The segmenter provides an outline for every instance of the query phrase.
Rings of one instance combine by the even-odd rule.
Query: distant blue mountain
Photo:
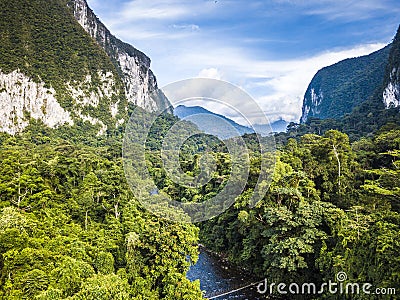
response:
[[[241,125],[230,119],[222,115],[214,113],[200,106],[194,106],[188,107],[183,105],[179,105],[174,110],[174,114],[180,118],[193,122],[201,130],[209,134],[217,136],[221,139],[225,139],[246,134],[250,134],[256,132],[262,135],[268,135],[271,131],[271,126],[273,132],[286,131],[287,122],[280,120],[273,123],[270,125],[254,125],[255,131],[249,127]]]
[[[270,124],[271,125],[265,124],[254,124],[253,127],[257,133],[258,133],[264,136],[270,134],[272,129],[273,132],[286,132],[287,125],[289,124],[289,123],[282,119],[280,119],[276,121]]]
[[[243,126],[224,116],[219,114],[216,114],[202,107],[198,106],[187,107],[183,105],[178,105],[174,110],[174,114],[180,118],[190,121],[197,125],[200,130],[212,135],[218,136],[221,139],[225,139],[246,134],[255,133],[250,127]]]

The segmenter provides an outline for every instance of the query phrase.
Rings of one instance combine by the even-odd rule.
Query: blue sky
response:
[[[317,70],[346,58],[368,54],[383,47],[392,40],[400,21],[400,3],[396,0],[266,0],[262,1],[224,0],[88,0],[89,5],[113,34],[147,54],[152,59],[152,69],[156,75],[160,87],[175,81],[195,77],[206,77],[225,80],[239,86],[254,98],[272,122],[281,117],[288,121],[298,121],[301,114],[302,99],[308,84]]]

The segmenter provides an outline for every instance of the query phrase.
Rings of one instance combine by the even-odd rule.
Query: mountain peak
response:
[[[315,117],[323,119],[330,118],[339,118],[350,112],[357,106],[370,98],[381,85],[385,72],[385,68],[389,55],[391,44],[382,49],[361,57],[346,59],[330,66],[323,68],[316,73],[309,85],[305,94],[303,102],[301,122],[304,124],[309,117]]]
[[[242,135],[248,133],[255,133],[251,128],[241,125],[226,117],[222,115],[214,113],[200,106],[192,106],[178,105],[174,110],[174,114],[180,118],[185,120],[190,121],[196,125],[200,130],[204,132],[218,137],[221,139],[227,139],[233,137]]]
[[[55,1],[37,0],[21,0],[19,1],[2,1],[2,9],[0,13],[0,93],[0,104],[2,111],[0,118],[0,130],[14,134],[24,129],[29,123],[31,118],[41,121],[49,127],[55,127],[65,124],[76,124],[81,121],[90,123],[101,134],[122,124],[127,117],[128,104],[132,103],[149,111],[163,110],[170,105],[166,97],[157,97],[161,101],[155,102],[150,96],[157,88],[157,82],[150,68],[150,59],[140,51],[116,38],[98,19],[84,0]]]
[[[239,124],[227,117],[210,111],[200,106],[192,106],[178,105],[174,110],[174,114],[180,118],[191,122],[197,125],[198,128],[206,133],[217,136],[222,139],[225,139],[242,135],[247,134],[257,133],[265,136],[271,133],[271,131],[276,132],[285,132],[288,123],[281,118],[281,119],[271,124],[254,124],[252,128],[245,126]]]

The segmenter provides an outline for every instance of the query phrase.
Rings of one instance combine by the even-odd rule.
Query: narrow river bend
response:
[[[187,274],[187,278],[192,281],[198,279],[200,280],[200,285],[205,297],[217,300],[231,299],[244,300],[246,299],[251,300],[267,299],[257,292],[257,285],[251,286],[233,293],[225,294],[227,293],[244,287],[257,281],[251,278],[246,278],[246,276],[236,270],[227,267],[217,258],[203,249],[200,250],[199,258],[196,264],[191,267]],[[223,295],[219,297],[215,296]]]

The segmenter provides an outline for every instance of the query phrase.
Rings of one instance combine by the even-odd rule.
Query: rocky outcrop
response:
[[[309,115],[315,116],[316,115],[320,114],[320,104],[322,103],[324,96],[323,98],[323,93],[320,88],[317,93],[316,93],[314,88],[312,87],[308,89],[305,95],[305,99],[309,99],[312,101],[307,101],[305,100],[303,105],[302,112],[301,122],[304,123],[307,119]]]
[[[66,124],[73,125],[76,119],[88,122],[99,127],[99,134],[104,134],[108,127],[100,119],[93,117],[90,114],[81,112],[85,110],[91,111],[99,107],[100,103],[106,101],[110,103],[109,108],[109,113],[115,118],[118,114],[118,102],[112,102],[113,95],[118,97],[118,91],[115,87],[115,81],[111,72],[103,74],[99,70],[98,74],[100,81],[96,88],[91,88],[92,84],[92,79],[90,75],[87,75],[86,80],[80,83],[72,82],[66,82],[67,91],[65,96],[73,100],[69,110],[64,109],[59,103],[57,99],[57,94],[54,88],[50,87],[48,88],[44,82],[38,83],[19,71],[17,70],[7,74],[0,71],[0,128],[5,132],[12,134],[19,132],[29,125],[30,118],[40,120],[46,125],[52,128]],[[116,126],[123,123],[121,118],[121,120],[116,121]]]
[[[32,118],[39,120],[50,127],[54,127],[67,123],[72,125],[73,121],[70,113],[61,107],[56,98],[56,91],[52,88],[46,88],[43,82],[39,83],[35,82],[31,79],[17,70],[8,74],[4,74],[0,69],[0,126],[1,130],[10,134],[14,134],[22,130],[29,125],[29,119]]]
[[[397,68],[393,68],[390,74],[390,80],[387,84],[384,90],[382,95],[385,106],[387,108],[400,106],[400,80],[399,82],[400,76],[399,71]]]
[[[157,88],[157,82],[155,77],[150,68],[150,59],[143,53],[132,46],[123,42],[110,33],[110,32],[89,7],[86,0],[71,0],[67,3],[72,10],[74,16],[79,23],[92,38],[96,40],[99,45],[104,49],[116,67],[121,77],[125,87],[125,93],[128,101],[149,111],[154,111],[163,110],[169,107],[170,105],[166,97],[149,97]]]

